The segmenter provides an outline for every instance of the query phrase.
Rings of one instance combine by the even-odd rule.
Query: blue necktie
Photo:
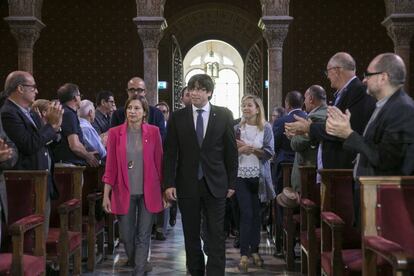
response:
[[[198,109],[196,110],[198,114],[196,124],[196,129],[197,139],[200,147],[200,149],[203,141],[204,127],[202,114],[204,110],[200,109]],[[198,179],[200,179],[203,177],[203,173],[201,164],[201,160],[200,159],[198,170]]]

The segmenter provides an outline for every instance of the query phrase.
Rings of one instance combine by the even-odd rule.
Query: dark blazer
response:
[[[292,149],[290,144],[290,140],[288,139],[284,133],[285,131],[285,123],[290,123],[296,121],[294,115],[304,118],[308,117],[305,111],[299,110],[294,110],[289,114],[285,115],[278,119],[274,122],[273,127],[274,140],[275,144],[274,146],[276,157],[274,162],[277,164],[283,162],[293,162],[295,153]]]
[[[192,106],[190,105],[173,113],[167,125],[168,127],[165,143],[163,177],[163,190],[172,187],[176,187],[178,198],[193,197],[198,196],[197,177],[198,167],[200,160],[206,182],[210,190],[214,197],[219,198],[225,197],[228,189],[234,189],[237,174],[238,162],[238,153],[233,128],[233,120],[231,112],[225,108],[211,105],[211,107],[207,129],[201,148],[198,143],[194,123]]]
[[[375,107],[376,100],[366,93],[366,87],[358,78],[354,78],[343,91],[340,99],[336,106],[343,112],[348,108],[352,115],[350,120],[351,128],[359,134],[362,135],[366,125]],[[323,142],[322,147],[322,158],[323,168],[330,169],[353,169],[353,163],[352,163],[356,156],[356,152],[348,149],[343,149],[343,139],[338,138],[327,134],[325,130],[325,123],[311,123],[309,136],[310,135],[311,139],[315,139]]]
[[[49,170],[48,155],[51,157],[51,170],[48,179],[48,191],[50,198],[55,199],[58,197],[57,190],[54,184],[53,174],[54,172],[54,164],[52,152],[49,147],[50,143],[57,139],[58,135],[49,123],[42,126],[40,115],[31,111],[31,116],[36,125],[35,127],[17,105],[8,99],[7,99],[1,109],[1,118],[5,132],[15,144],[19,152],[18,156],[18,160],[14,168],[17,170]]]
[[[164,141],[166,133],[165,121],[164,116],[160,110],[153,106],[149,106],[149,116],[147,119],[148,123],[155,126],[158,126],[161,136]],[[112,114],[111,123],[111,127],[114,127],[123,124],[125,121],[125,109],[124,107],[120,107]]]
[[[9,147],[13,149],[13,153],[11,158],[5,161],[1,162],[0,163],[0,220],[2,220],[2,214],[4,215],[5,221],[7,225],[8,217],[8,208],[7,195],[5,181],[3,173],[3,170],[10,169],[16,164],[18,157],[18,153],[17,149],[14,144],[5,133],[0,119],[0,137],[6,142]]]
[[[404,163],[408,147],[414,143],[414,102],[404,91],[400,89],[393,94],[379,112],[373,121],[370,123],[364,136],[354,132],[344,141],[344,148],[353,150],[361,154],[356,173],[357,176],[386,175],[402,175],[412,173],[413,169],[406,171],[403,170]]]

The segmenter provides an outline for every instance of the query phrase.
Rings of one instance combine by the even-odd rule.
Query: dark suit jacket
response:
[[[237,174],[238,162],[238,153],[233,128],[233,120],[231,112],[225,108],[211,105],[211,107],[207,129],[201,148],[198,143],[194,123],[192,106],[190,105],[173,113],[168,123],[167,137],[165,141],[163,187],[165,189],[172,187],[177,187],[177,195],[179,198],[192,197],[198,196],[197,175],[199,162],[201,162],[205,180],[213,196],[217,198],[225,197],[228,189],[234,189]]]
[[[290,140],[288,139],[284,133],[285,131],[285,123],[290,123],[296,121],[294,115],[304,118],[308,117],[304,111],[300,110],[295,110],[288,114],[283,116],[275,121],[273,125],[274,140],[275,144],[274,147],[276,156],[275,161],[276,164],[283,162],[293,162],[295,153],[292,149],[290,144]]]
[[[147,118],[149,124],[156,126],[158,126],[162,138],[164,141],[166,133],[165,122],[164,116],[160,110],[153,106],[149,106],[149,118]],[[114,127],[123,124],[125,121],[125,108],[123,107],[119,107],[113,114],[111,120],[111,127]]]
[[[352,115],[350,120],[351,128],[359,134],[362,135],[366,125],[375,107],[375,99],[366,93],[366,88],[358,78],[354,78],[342,92],[341,98],[336,106],[343,112],[348,108]],[[353,163],[352,163],[356,156],[356,152],[348,149],[349,150],[343,148],[343,139],[328,135],[325,130],[325,123],[311,123],[309,136],[310,135],[311,139],[315,139],[323,142],[322,147],[322,159],[323,167],[327,169],[353,169]]]
[[[48,179],[48,192],[51,198],[54,199],[58,197],[57,190],[54,184],[53,174],[54,170],[54,163],[51,151],[48,145],[58,137],[57,134],[50,124],[42,126],[41,119],[36,112],[31,112],[31,116],[35,122],[36,126],[30,121],[17,105],[8,99],[7,99],[1,109],[1,117],[4,129],[7,134],[15,144],[19,152],[18,160],[13,169],[20,170],[45,170],[49,169],[48,156],[49,155],[51,159],[51,170]]]
[[[402,175],[413,172],[413,168],[405,173],[403,169],[405,159],[408,147],[414,144],[414,101],[402,90],[398,90],[391,96],[368,127],[364,137],[354,131],[344,142],[344,148],[350,149],[360,153],[360,158],[356,174],[358,176],[383,175]]]
[[[5,133],[0,119],[0,137],[6,142],[9,147],[13,149],[13,153],[11,158],[8,160],[1,162],[0,163],[0,220],[2,220],[2,214],[4,214],[4,217],[7,225],[8,209],[7,195],[5,181],[3,173],[3,170],[10,169],[16,164],[18,156],[18,152],[17,149],[14,144]]]

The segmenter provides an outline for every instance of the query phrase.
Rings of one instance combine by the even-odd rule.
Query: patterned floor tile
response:
[[[182,231],[181,219],[177,219],[177,223],[175,227],[169,228],[166,236],[168,240],[164,241],[151,240],[151,263],[153,268],[151,272],[147,273],[148,276],[186,276],[186,272],[184,242]],[[261,268],[256,268],[250,259],[248,273],[241,273],[238,268],[240,256],[239,249],[232,248],[233,238],[226,239],[226,276],[235,275],[245,275],[266,276],[270,275],[291,276],[296,276],[301,274],[285,271],[285,264],[283,260],[273,257],[273,248],[272,244],[267,238],[265,233],[262,233],[262,239],[259,250],[264,260],[264,266]],[[125,252],[122,243],[115,251],[114,255],[108,255],[106,259],[101,263],[97,265],[94,273],[82,273],[87,276],[96,275],[131,275],[133,269],[121,265],[126,259]]]

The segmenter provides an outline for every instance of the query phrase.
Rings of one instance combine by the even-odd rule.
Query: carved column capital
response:
[[[266,16],[267,15],[287,15],[289,14],[289,10],[290,0],[260,0],[262,9],[262,15]]]
[[[410,0],[384,0],[385,4],[386,12],[386,16],[393,15],[391,14],[408,13],[413,13],[414,11],[414,1]]]
[[[144,48],[158,48],[158,45],[163,35],[163,32],[167,25],[165,18],[161,17],[147,17],[141,16],[133,19],[137,27],[137,30],[141,40],[143,42]]]
[[[265,16],[260,19],[259,23],[259,27],[262,29],[263,35],[267,42],[269,48],[283,48],[283,45],[288,32],[289,25],[293,19],[292,17],[288,16]]]
[[[393,41],[395,47],[410,47],[410,42],[412,37],[414,33],[414,14],[392,14],[383,21],[382,23],[386,28],[390,37]]]
[[[10,31],[15,38],[17,42],[19,48],[28,49],[33,49],[34,44],[37,40],[39,38],[40,32],[45,26],[42,22],[35,17],[21,16],[10,16],[5,18],[10,27]]]

